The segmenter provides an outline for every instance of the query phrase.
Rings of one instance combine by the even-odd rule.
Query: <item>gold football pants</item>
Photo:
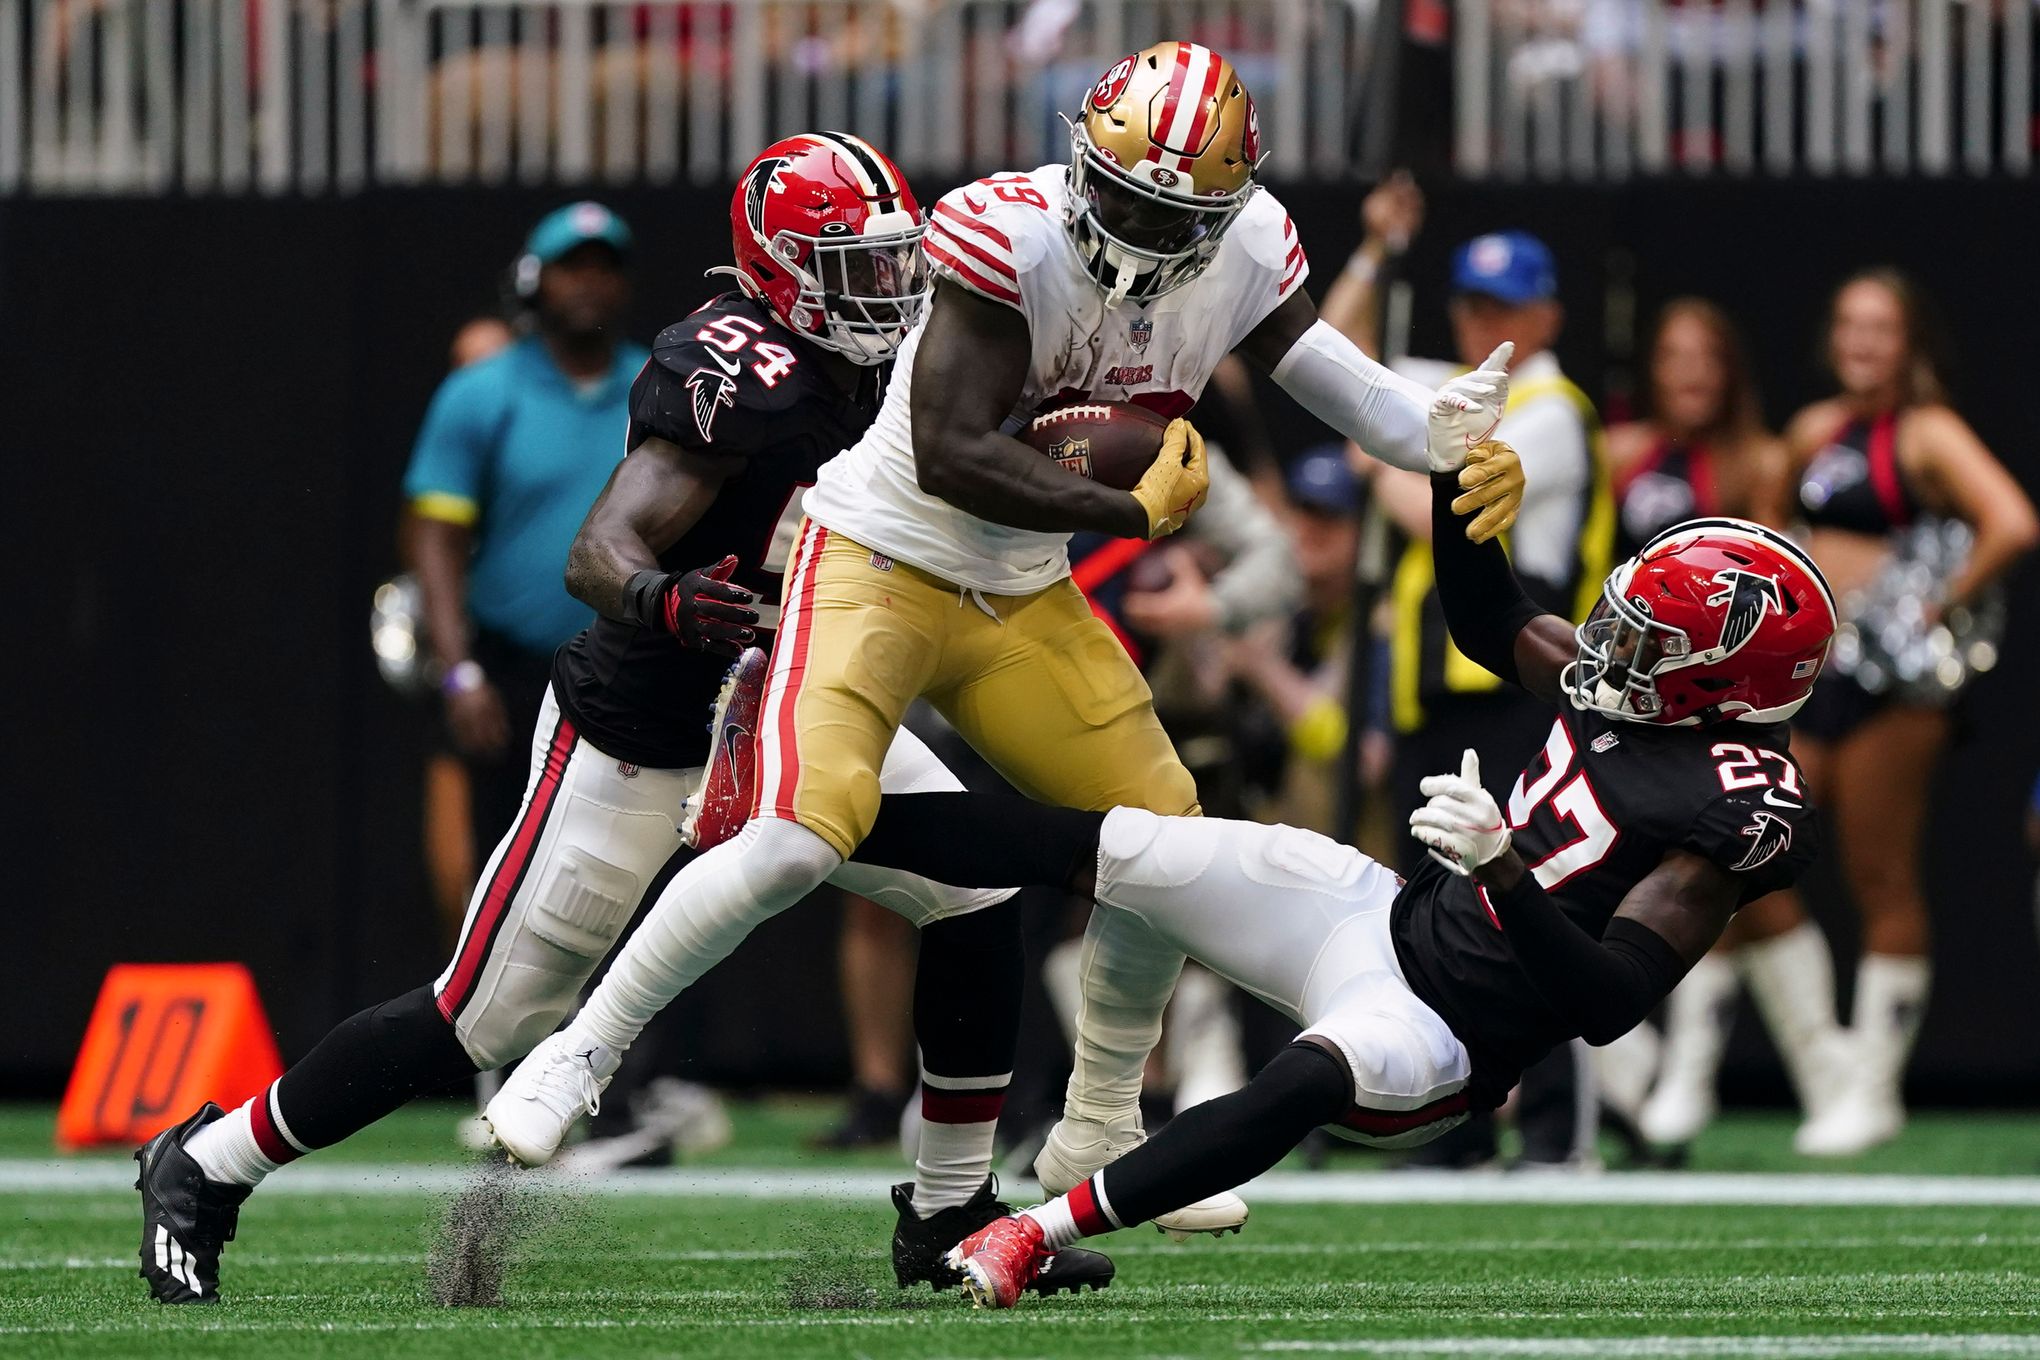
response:
[[[1017,790],[1047,803],[1095,811],[1128,804],[1164,814],[1196,814],[1195,784],[1154,715],[1150,689],[1123,648],[1068,578],[1029,596],[981,596],[878,553],[809,520],[803,522],[792,559],[760,718],[758,816],[799,822],[822,837],[847,859],[869,830],[879,808],[879,768],[911,701],[924,696]]]

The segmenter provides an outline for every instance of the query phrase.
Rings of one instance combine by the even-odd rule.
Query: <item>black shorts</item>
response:
[[[1794,732],[1832,745],[1844,739],[1891,703],[1891,696],[1874,694],[1862,687],[1853,677],[1831,672],[1819,676],[1806,703],[1791,721]]]

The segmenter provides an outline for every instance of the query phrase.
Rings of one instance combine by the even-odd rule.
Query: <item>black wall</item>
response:
[[[414,190],[334,200],[0,201],[0,452],[12,483],[0,506],[7,553],[9,787],[5,840],[17,981],[0,996],[0,1092],[52,1091],[67,1069],[101,975],[111,961],[243,958],[254,968],[288,1059],[355,1006],[427,979],[442,963],[419,865],[417,776],[426,719],[381,688],[365,644],[368,591],[392,569],[397,486],[413,432],[458,322],[488,307],[524,228],[561,193]],[[2030,255],[2036,193],[2024,185],[1673,184],[1609,191],[1444,187],[1408,268],[1419,289],[1417,349],[1447,353],[1437,286],[1450,245],[1477,231],[1514,224],[1542,232],[1559,252],[1572,324],[1561,353],[1590,391],[1605,391],[1604,316],[1609,273],[1632,267],[1642,304],[1694,290],[1726,302],[1750,331],[1773,420],[1822,392],[1811,354],[1826,291],[1851,267],[1890,260],[1917,272],[1950,314],[1964,411],[2028,486],[2040,489],[2026,390],[2040,283]],[[2017,840],[2018,814],[2040,752],[2026,699],[2039,661],[2030,570],[2022,573],[2005,668],[1976,687],[1963,743],[1946,765],[1928,857],[1939,924],[1940,991],[1924,1041],[1922,1094],[1991,1100],[2031,1094],[2040,1069],[2032,868]],[[827,1080],[842,1069],[830,951],[834,921],[809,913],[783,918],[714,978],[695,1003],[714,1067],[766,1078]],[[632,189],[602,195],[635,225],[643,247],[635,333],[645,337],[713,291],[700,272],[728,256],[724,194]],[[1352,242],[1359,190],[1304,188],[1283,193],[1326,284]],[[800,1002],[763,1015],[738,998],[768,971]],[[1280,448],[1321,436],[1278,396],[1268,407]],[[1845,957],[1854,947],[1846,912],[1819,903]]]

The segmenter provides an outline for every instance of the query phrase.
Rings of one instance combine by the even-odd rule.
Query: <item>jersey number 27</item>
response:
[[[1539,885],[1548,891],[1601,863],[1619,838],[1619,831],[1602,808],[1583,768],[1575,774],[1576,749],[1563,719],[1555,722],[1540,757],[1546,768],[1533,779],[1528,769],[1519,777],[1508,799],[1507,815],[1512,831],[1526,828],[1539,805],[1549,802],[1552,815],[1578,833],[1527,867]]]

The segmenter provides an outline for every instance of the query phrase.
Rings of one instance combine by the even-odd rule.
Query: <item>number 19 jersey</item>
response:
[[[1598,940],[1626,896],[1675,849],[1698,853],[1739,879],[1742,903],[1791,885],[1816,854],[1819,829],[1782,724],[1671,727],[1621,721],[1563,704],[1543,750],[1517,779],[1505,808],[1514,847],[1539,884],[1573,923]],[[1498,1105],[1524,1067],[1575,1033],[1557,1016],[1517,963],[1507,936],[1476,886],[1425,856],[1397,898],[1391,925],[1397,953],[1413,991],[1442,1015],[1473,1056],[1475,1104]]]
[[[1002,428],[1010,434],[1045,403],[1080,400],[1132,402],[1173,418],[1190,410],[1218,362],[1306,279],[1308,267],[1289,216],[1271,194],[1257,190],[1227,232],[1209,266],[1191,282],[1145,304],[1127,300],[1108,310],[1065,224],[1069,209],[1067,167],[1057,163],[1027,173],[997,176],[956,189],[937,203],[929,220],[924,249],[937,277],[1022,313],[1032,340],[1031,362],[1020,397]],[[1031,594],[1068,575],[1067,534],[1023,530],[988,522],[922,491],[915,476],[910,381],[923,329],[907,339],[879,415],[859,443],[825,467],[805,503],[809,517],[842,536],[954,583],[995,594]]]

